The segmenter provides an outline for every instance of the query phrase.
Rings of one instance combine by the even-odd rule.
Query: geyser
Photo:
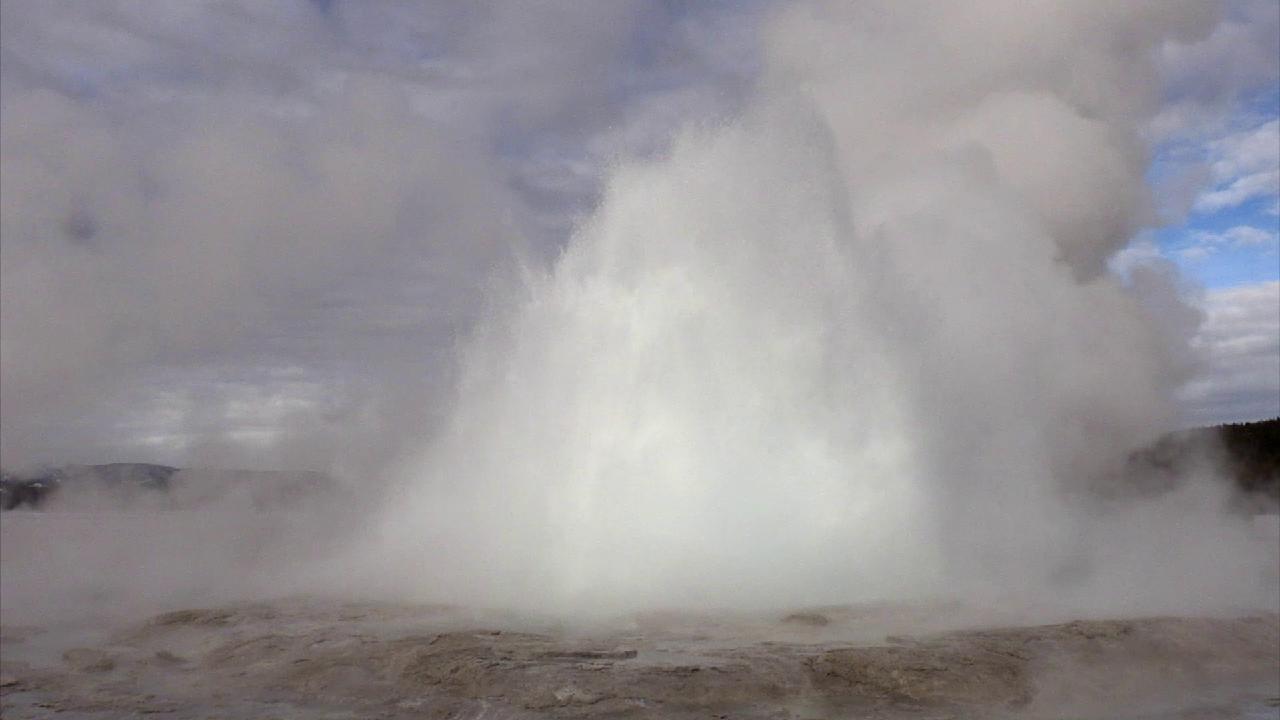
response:
[[[1123,284],[1103,264],[1148,217],[1141,130],[1160,91],[1151,57],[1162,42],[1192,37],[1212,25],[1197,4],[1108,2],[989,3],[976,10],[922,3],[805,4],[777,17],[766,34],[766,69],[755,96],[738,118],[683,130],[663,159],[617,166],[595,214],[581,225],[551,269],[527,268],[524,285],[493,301],[489,315],[460,353],[461,378],[449,427],[412,463],[372,546],[380,582],[426,597],[567,612],[661,606],[774,606],[947,596],[1057,601],[1088,609],[1168,611],[1276,603],[1275,542],[1221,511],[1225,499],[1207,482],[1134,505],[1104,504],[1089,491],[1117,471],[1127,454],[1176,422],[1170,398],[1186,369],[1149,294],[1175,290],[1158,282]]]

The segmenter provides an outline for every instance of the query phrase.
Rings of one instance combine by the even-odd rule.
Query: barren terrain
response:
[[[740,718],[1267,718],[1280,714],[1280,618],[1274,615],[1233,618],[1150,618],[930,632],[928,627],[972,623],[979,616],[956,606],[819,608],[776,616],[661,614],[634,616],[571,630],[560,624],[448,607],[338,603],[297,599],[168,612],[117,626],[3,626],[2,705],[4,718],[245,717],[404,718],[604,717]]]

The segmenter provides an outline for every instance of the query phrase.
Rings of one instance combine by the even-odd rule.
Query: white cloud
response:
[[[1218,251],[1215,247],[1199,245],[1188,247],[1177,251],[1179,256],[1190,261],[1198,261],[1206,259]]]
[[[1256,198],[1273,196],[1280,191],[1280,171],[1264,171],[1236,178],[1226,185],[1203,194],[1195,201],[1194,210],[1203,213],[1212,213],[1236,207]]]
[[[1206,363],[1204,371],[1184,388],[1182,395],[1192,424],[1205,424],[1275,417],[1280,414],[1280,282],[1271,281],[1208,292],[1203,301],[1205,320],[1193,344]]]
[[[1273,230],[1270,231],[1251,226],[1236,226],[1222,233],[1222,241],[1237,246],[1254,246],[1277,242],[1277,232]]]
[[[1193,261],[1200,261],[1227,249],[1263,248],[1280,243],[1280,234],[1273,230],[1266,230],[1250,225],[1238,225],[1223,231],[1195,231],[1189,234],[1187,244],[1176,251],[1182,258]]]
[[[1157,244],[1150,237],[1144,236],[1135,240],[1112,256],[1108,264],[1111,271],[1121,277],[1129,277],[1135,268],[1164,260],[1164,256]]]
[[[1168,39],[1159,53],[1159,70],[1166,82],[1165,104],[1144,128],[1145,137],[1158,149],[1156,181],[1159,209],[1163,222],[1174,225],[1185,223],[1188,212],[1214,213],[1271,195],[1275,200],[1263,211],[1280,215],[1280,195],[1276,195],[1276,176],[1274,112],[1251,102],[1261,97],[1270,97],[1280,79],[1280,15],[1274,0],[1232,0],[1218,8],[1223,18],[1208,36]]]
[[[1193,207],[1197,212],[1210,213],[1236,207],[1256,198],[1276,197],[1280,192],[1280,120],[1274,119],[1249,129],[1231,134],[1209,144],[1208,150],[1213,181],[1210,187],[1197,198]]]

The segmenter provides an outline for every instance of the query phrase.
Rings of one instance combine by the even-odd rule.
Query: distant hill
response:
[[[66,478],[75,481],[101,482],[114,487],[123,488],[127,487],[142,490],[168,490],[170,481],[180,468],[144,463],[112,463],[101,465],[79,465],[67,466],[63,471]]]
[[[1167,434],[1153,445],[1132,454],[1125,480],[1141,492],[1160,492],[1171,488],[1183,474],[1207,458],[1217,468],[1226,470],[1234,484],[1247,495],[1259,499],[1266,499],[1273,504],[1280,503],[1280,417],[1269,420],[1204,427]]]
[[[130,507],[189,508],[229,499],[257,509],[266,509],[286,506],[335,487],[336,483],[329,475],[313,472],[255,471],[215,469],[187,469],[147,463],[114,463],[99,465],[72,465],[20,475],[0,472],[0,510],[46,507],[55,500],[70,508],[100,506],[104,503]]]
[[[41,508],[58,496],[71,506],[106,499],[130,506],[176,507],[189,508],[229,499],[259,510],[293,505],[336,486],[334,479],[324,473],[201,469],[185,469],[148,463],[115,463],[102,465],[73,465],[19,476],[0,471],[0,509]],[[1168,434],[1149,447],[1133,452],[1119,487],[1120,494],[1153,494],[1168,491],[1207,457],[1218,468],[1225,468],[1234,484],[1250,497],[1268,502],[1272,508],[1280,506],[1280,418],[1199,428]]]
[[[1238,484],[1247,491],[1264,494],[1280,501],[1280,417],[1265,421],[1224,425],[1217,428],[1229,459],[1233,464]]]

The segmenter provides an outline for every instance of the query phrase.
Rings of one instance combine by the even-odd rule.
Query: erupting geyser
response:
[[[1275,602],[1275,548],[1244,521],[1227,517],[1211,484],[1199,484],[1138,504],[1104,504],[1089,491],[1117,471],[1128,453],[1175,423],[1171,395],[1186,371],[1169,324],[1154,314],[1176,291],[1150,278],[1128,285],[1106,271],[1105,263],[1150,217],[1140,128],[1154,110],[1161,87],[1150,58],[1162,42],[1200,33],[1206,19],[1193,3],[1029,3],[1019,0],[969,7],[905,1],[792,7],[769,26],[764,79],[738,117],[684,130],[661,160],[617,166],[594,216],[582,224],[551,269],[528,268],[523,286],[500,298],[461,354],[461,379],[450,425],[413,465],[376,542],[379,574],[424,596],[539,609],[793,605],[946,595],[1058,600],[1083,607],[1169,610]]]

